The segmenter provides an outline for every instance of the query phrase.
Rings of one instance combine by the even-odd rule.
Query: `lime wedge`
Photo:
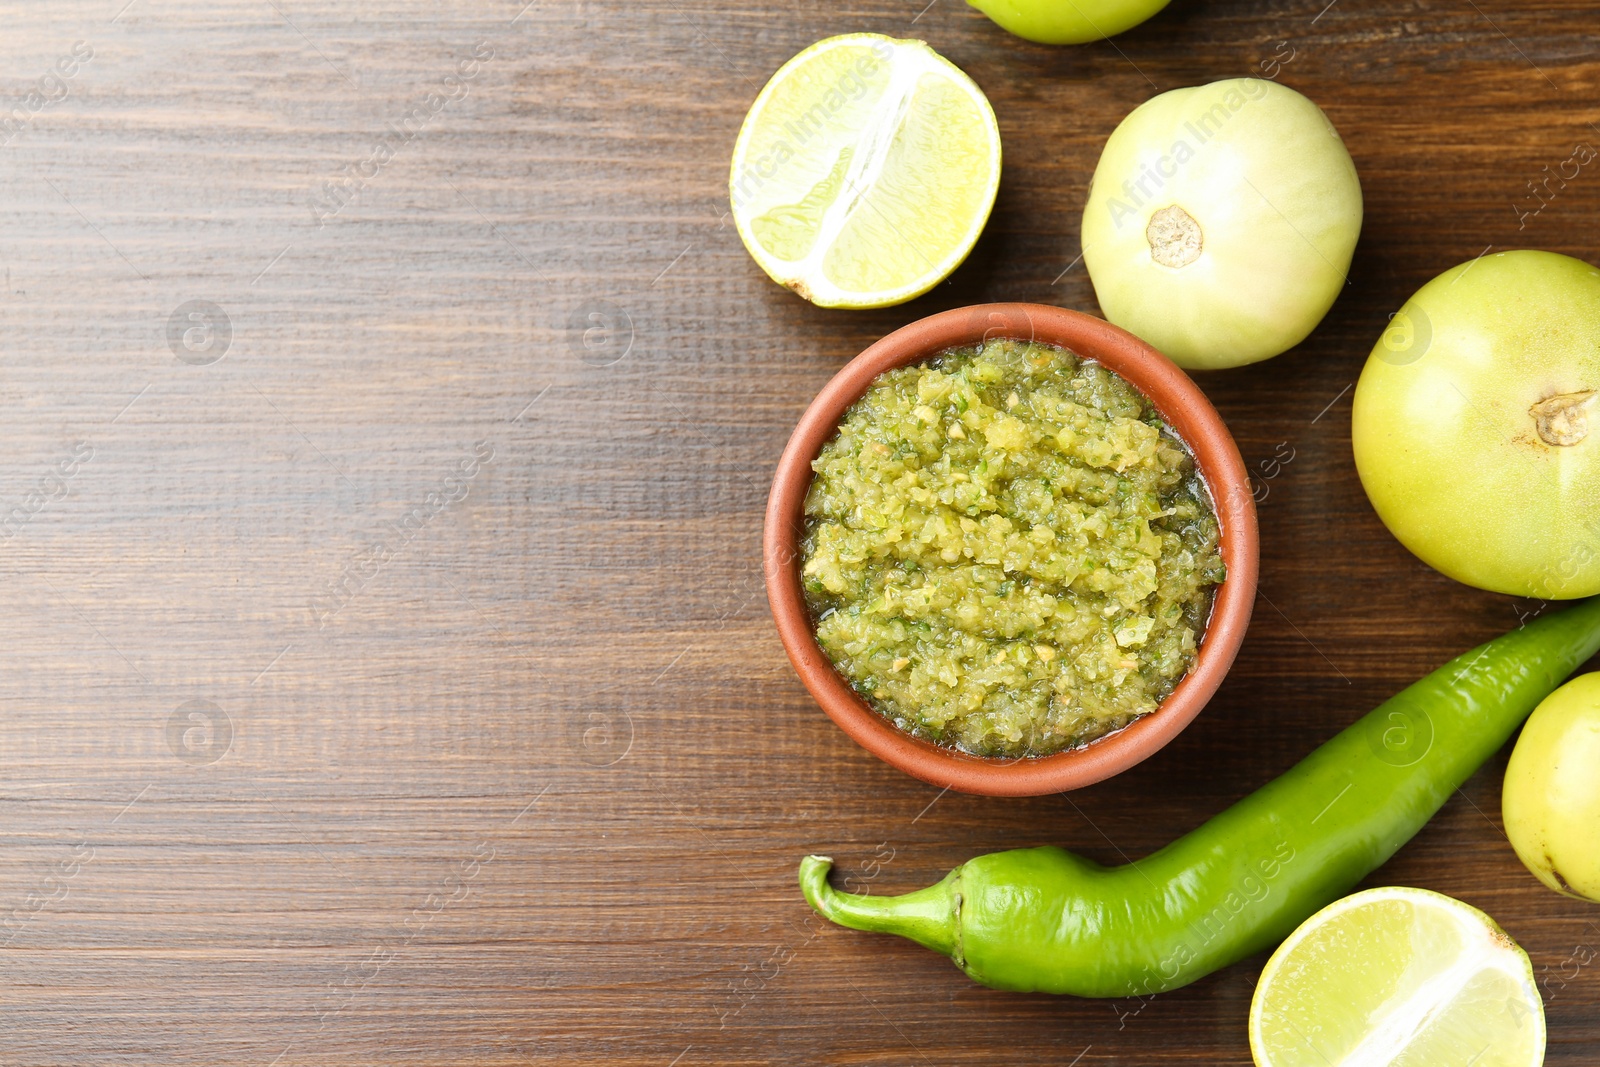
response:
[[[1262,971],[1251,1007],[1248,1035],[1257,1067],[1538,1067],[1543,1063],[1547,1029],[1528,955],[1485,913],[1444,895],[1412,888],[1379,888],[1345,897],[1312,916],[1279,947]]]
[[[889,306],[917,297],[948,276],[967,257],[988,218],[998,188],[1001,165],[1000,135],[990,103],[969,77],[923,42],[862,33],[833,37],[814,44],[786,63],[762,89],[746,118],[735,145],[730,174],[732,214],[744,245],[769,276],[820,306],[862,308]]]

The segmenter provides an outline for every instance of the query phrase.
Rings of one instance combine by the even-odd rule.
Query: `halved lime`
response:
[[[1000,181],[1001,151],[997,122],[986,98],[969,77],[923,42],[860,32],[821,40],[786,62],[761,91],[746,118],[735,145],[730,174],[731,211],[745,247],[772,278],[820,306],[862,308],[888,306],[920,296],[950,274],[968,255],[989,216]]]
[[[1248,1035],[1257,1067],[1538,1067],[1543,1063],[1547,1030],[1529,956],[1486,914],[1449,896],[1414,888],[1379,888],[1345,897],[1312,916],[1279,947],[1262,971],[1251,1007]]]

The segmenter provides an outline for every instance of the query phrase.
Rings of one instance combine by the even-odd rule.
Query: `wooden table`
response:
[[[1594,4],[1570,0],[1182,1],[1116,41],[1060,50],[1020,42],[956,0],[746,4],[674,0],[368,0],[337,5],[306,0],[12,0],[3,10],[0,154],[0,397],[6,676],[0,695],[0,1064],[278,1064],[1248,1064],[1245,1019],[1260,958],[1153,1001],[1099,1002],[994,993],[914,945],[810,923],[793,875],[803,853],[824,850],[877,892],[919,887],[976,852],[1054,841],[1109,863],[1152,850],[1259,785],[1404,683],[1543,606],[1479,593],[1430,572],[1387,535],[1360,492],[1349,450],[1350,387],[1390,311],[1434,273],[1489,249],[1534,246],[1594,257],[1600,177],[1585,170],[1538,213],[1527,184],[1596,139]],[[877,762],[822,717],[790,670],[770,624],[760,575],[759,529],[770,470],[802,407],[850,355],[914,317],[973,302],[1024,299],[1094,309],[1076,236],[1098,147],[1126,111],[1157,91],[1224,76],[1271,73],[1323,104],[1358,162],[1369,212],[1348,291],[1310,342],[1270,364],[1201,378],[1262,480],[1262,589],[1250,635],[1229,680],[1196,724],[1147,764],[1083,792],[1018,802],[939,793]],[[989,231],[952,280],[911,305],[868,313],[825,312],[773,286],[750,261],[725,215],[727,155],[748,103],[778,64],[817,38],[856,29],[925,38],[971,74],[994,101],[1006,146],[1006,173]],[[1551,1065],[1594,1064],[1600,1037],[1600,910],[1552,895],[1521,869],[1500,828],[1501,755],[1369,884],[1425,885],[1486,908],[1531,952],[1548,1006]]]

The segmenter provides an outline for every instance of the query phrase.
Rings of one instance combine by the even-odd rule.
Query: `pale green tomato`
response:
[[[981,11],[1003,28],[1023,38],[1045,44],[1071,44],[1091,42],[1118,34],[1143,22],[1164,8],[1170,0],[968,0],[969,4]]]
[[[1425,285],[1396,313],[1366,362],[1354,395],[1352,441],[1356,465],[1368,497],[1387,528],[1425,563],[1460,582],[1496,592],[1547,599],[1579,598],[1600,592],[1600,433],[1590,434],[1600,379],[1600,271],[1581,260],[1542,251],[1513,251],[1483,257],[1450,269]]]
[[[1148,341],[1182,367],[1205,369],[1238,366],[1275,356],[1303,340],[1325,315],[1344,285],[1363,215],[1360,183],[1348,152],[1325,114],[1306,97],[1274,82],[1246,77],[1160,94],[1136,108],[1110,135],[1094,174],[1081,231],[1082,254],[1106,319]]]
[[[1600,903],[1600,674],[1592,673],[1574,678],[1543,701],[1527,721],[1509,762],[1504,781],[1502,801],[1505,830],[1520,859],[1546,886],[1568,895]]]

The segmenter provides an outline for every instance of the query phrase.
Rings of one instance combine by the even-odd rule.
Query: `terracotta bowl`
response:
[[[1084,787],[1127,769],[1162,748],[1197,715],[1221,683],[1242,642],[1253,607],[1258,571],[1258,531],[1247,473],[1235,443],[1212,405],[1182,370],[1140,339],[1098,318],[1053,306],[1009,303],[957,309],[921,319],[881,339],[850,362],[828,383],[802,416],[777,466],[765,519],[764,556],[767,591],[782,642],[803,683],[825,711],[852,739],[881,759],[932,785],[983,795],[1028,797]],[[985,758],[942,747],[904,733],[870,708],[839,675],[817,643],[802,591],[799,544],[803,531],[803,503],[813,475],[811,464],[843,415],[881,372],[924,360],[946,349],[1003,337],[1058,345],[1110,368],[1142,392],[1191,451],[1219,514],[1221,553],[1227,568],[1192,668],[1156,711],[1083,747],[1043,757],[1016,759]]]

